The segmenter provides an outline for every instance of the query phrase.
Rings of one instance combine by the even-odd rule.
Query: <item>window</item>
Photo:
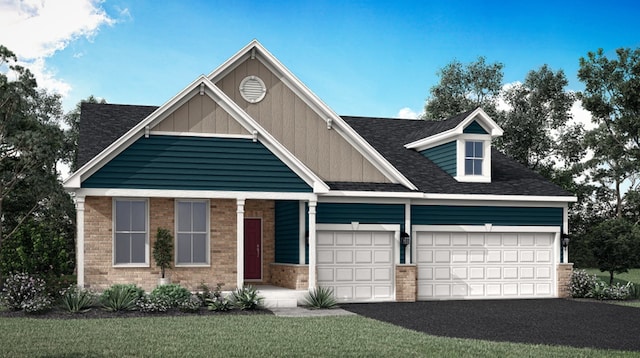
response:
[[[209,208],[208,201],[185,201],[181,200],[176,202],[176,265],[207,265],[209,256],[208,242],[209,242],[208,228]]]
[[[148,265],[148,236],[147,213],[147,201],[144,199],[114,199],[114,206],[114,264],[117,265]]]
[[[482,169],[483,163],[483,141],[465,141],[465,175],[483,175]]]

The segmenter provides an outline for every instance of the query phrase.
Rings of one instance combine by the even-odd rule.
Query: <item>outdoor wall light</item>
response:
[[[400,241],[401,245],[406,246],[410,244],[410,237],[408,233],[404,232],[403,231],[400,235]]]
[[[564,233],[562,234],[561,235],[561,243],[563,248],[567,248],[569,244],[570,239],[569,234],[565,233]]]

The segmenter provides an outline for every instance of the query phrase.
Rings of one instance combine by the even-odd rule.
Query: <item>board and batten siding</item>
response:
[[[309,168],[325,181],[379,182],[379,183],[391,182],[334,129],[327,129],[326,121],[322,118],[273,73],[257,59],[247,59],[215,84]],[[248,75],[254,75],[260,78],[265,84],[267,91],[263,100],[253,104],[244,100],[239,91],[240,82]]]
[[[487,224],[506,226],[562,226],[563,222],[563,209],[558,207],[519,207],[485,206],[449,206],[427,205],[413,205],[411,209],[411,221],[412,225],[482,225]]]
[[[248,139],[152,135],[148,138],[142,137],[88,178],[81,183],[83,188],[171,189],[186,190],[257,191],[284,192],[312,192],[312,188],[301,179],[262,144]]]
[[[452,141],[435,147],[424,150],[420,152],[421,154],[429,159],[443,170],[450,175],[455,177],[457,174],[457,145],[456,141]]]
[[[299,264],[299,251],[300,247],[299,240],[299,203],[296,201],[275,201],[275,263]]]
[[[249,135],[251,134],[223,109],[208,96],[204,96],[196,95],[169,115],[159,123],[151,129],[152,131],[175,132],[207,133],[226,134],[238,134]]]
[[[468,134],[488,134],[488,132],[476,121],[472,121],[468,126],[463,129],[463,133]]]

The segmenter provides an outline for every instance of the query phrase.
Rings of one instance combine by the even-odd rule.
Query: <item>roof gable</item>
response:
[[[503,135],[503,130],[480,108],[477,109],[459,114],[446,120],[429,127],[429,130],[423,130],[418,133],[422,138],[412,140],[404,145],[406,149],[414,149],[418,151],[422,151],[454,140],[459,136],[463,134],[468,127],[475,131],[482,130],[493,138]]]

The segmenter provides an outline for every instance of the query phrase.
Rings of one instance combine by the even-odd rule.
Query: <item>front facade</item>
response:
[[[169,228],[175,239],[173,268],[167,272],[171,280],[195,291],[201,283],[231,289],[250,283],[305,290],[319,286],[330,287],[339,301],[348,302],[555,297],[564,295],[561,288],[570,267],[560,242],[561,235],[567,232],[567,207],[575,198],[491,148],[491,140],[503,132],[480,108],[439,122],[337,116],[257,41],[253,41],[207,76],[201,76],[161,107],[97,104],[82,104],[78,160],[81,167],[64,182],[67,189],[75,194],[77,209],[77,284],[102,290],[115,283],[134,283],[149,291],[156,286],[160,271],[151,258],[157,228]]]

